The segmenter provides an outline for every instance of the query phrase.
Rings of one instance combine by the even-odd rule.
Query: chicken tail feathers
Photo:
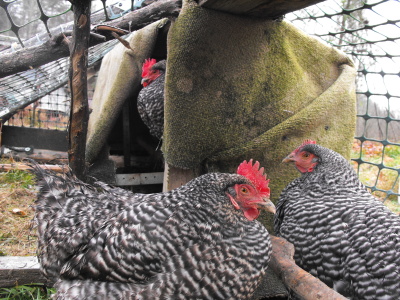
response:
[[[59,174],[53,171],[43,168],[33,160],[29,160],[28,164],[31,168],[31,172],[35,175],[39,189],[36,200],[33,206],[36,211],[36,220],[40,220],[45,222],[49,220],[60,210],[64,207],[68,199],[74,196],[85,194],[89,192],[93,192],[94,188],[81,181],[75,176],[72,173],[68,166],[65,166],[67,172],[63,174]]]

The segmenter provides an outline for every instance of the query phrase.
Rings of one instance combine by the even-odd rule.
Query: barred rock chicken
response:
[[[138,96],[137,103],[138,112],[145,125],[149,128],[150,134],[161,140],[163,134],[164,120],[164,87],[165,79],[166,61],[162,60],[158,62],[154,59],[147,59],[142,67],[142,83],[143,87]]]
[[[94,187],[81,182],[72,175],[60,176],[34,166],[34,171],[39,181],[40,190],[35,205],[39,239],[38,256],[43,273],[49,277],[58,278],[56,299],[249,299],[259,283],[268,265],[271,249],[269,234],[263,225],[256,220],[261,208],[275,213],[275,207],[269,199],[270,192],[263,168],[259,169],[259,163],[242,162],[238,169],[238,174],[212,173],[200,176],[181,187],[166,193],[146,194],[136,194],[98,182]]]
[[[390,211],[378,200],[373,197],[360,182],[355,172],[346,159],[336,152],[318,145],[313,141],[307,140],[282,161],[293,162],[302,175],[289,184],[283,191],[278,202],[274,223],[274,232],[295,245],[295,260],[297,264],[349,299],[400,299],[400,218]]]

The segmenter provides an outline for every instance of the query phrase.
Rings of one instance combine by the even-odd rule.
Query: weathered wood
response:
[[[182,4],[182,0],[159,0],[149,5],[137,10],[131,12],[117,19],[102,23],[102,24],[97,26],[97,31],[103,33],[104,35],[105,31],[101,29],[104,24],[126,30],[129,32],[135,31],[163,18],[175,18],[179,15],[181,8]]]
[[[165,164],[164,174],[163,187],[163,192],[166,192],[179,187],[185,184],[199,175],[201,175],[196,172],[196,170],[188,169],[182,169],[171,166],[166,163]]]
[[[69,56],[68,38],[69,34],[68,32],[56,35],[43,44],[38,46],[28,48],[24,48],[16,52],[4,54],[0,54],[0,78],[1,78],[37,67],[56,60],[60,58]],[[129,13],[120,18],[102,24],[108,24],[125,30],[132,31],[142,28],[155,21],[165,18],[173,18],[179,16],[182,0],[160,0],[138,10]],[[99,44],[105,41],[104,37],[94,34],[95,31],[107,35],[108,40],[114,38],[111,33],[103,27],[99,26],[92,30],[90,42],[90,47]]]
[[[301,9],[314,4],[324,1],[325,0],[251,0],[253,1],[245,0],[197,0],[198,4],[207,8],[208,8],[234,14],[241,14],[256,17],[271,19],[279,18],[281,16],[290,12]]]
[[[40,268],[37,258],[33,257],[4,256],[0,258],[0,287],[10,287],[18,285],[37,283],[42,283],[48,286],[52,286],[54,283],[54,281],[48,279],[42,275],[39,268]]]
[[[68,41],[68,36],[70,36],[71,32],[63,32],[52,37],[43,44],[29,48],[24,48],[15,52],[3,54],[0,55],[0,78],[1,78],[37,67],[58,59],[69,56]],[[93,34],[91,40],[91,46],[93,46],[106,41],[105,37]]]
[[[35,149],[34,148],[33,153],[20,152],[12,151],[7,153],[3,153],[1,157],[13,159],[17,161],[21,161],[27,158],[32,159],[38,162],[45,163],[52,162],[50,163],[57,164],[68,164],[68,156],[67,152],[58,151],[54,151],[42,149]]]
[[[282,238],[271,236],[272,246],[272,252],[270,265],[275,273],[279,276],[288,289],[294,291],[299,298],[305,300],[325,299],[336,300],[345,300],[346,298],[339,294],[319,280],[295,264],[293,258],[295,249],[293,245]]]
[[[151,173],[144,173],[122,174],[116,174],[116,185],[119,186],[125,186],[144,185],[157,184],[161,184],[163,183],[163,179],[164,173],[162,172],[155,172]]]
[[[20,170],[29,170],[32,168],[31,167],[25,164],[21,163],[16,163],[18,164],[13,163],[11,164],[0,164],[0,173],[1,171]],[[57,172],[61,172],[64,173],[69,171],[69,168],[64,165],[54,165],[42,164],[38,166],[44,169],[46,169]]]
[[[69,148],[68,152],[69,158],[69,164],[72,170],[78,178],[84,181],[86,180],[87,167],[85,160],[86,141],[89,115],[89,111],[87,87],[88,47],[89,49],[90,24],[91,4],[91,0],[82,0],[78,1],[71,1],[74,14],[74,27],[70,49],[70,79],[71,101],[71,107],[69,133]]]

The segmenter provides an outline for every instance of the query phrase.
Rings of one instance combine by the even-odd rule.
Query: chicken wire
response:
[[[7,125],[26,126],[27,123],[34,127],[48,127],[49,120],[43,119],[44,114],[56,124],[49,127],[55,129],[67,129],[66,121],[57,121],[58,115],[63,116],[65,112],[69,111],[69,93],[59,94],[67,89],[69,62],[70,58],[66,57],[33,69],[0,79],[0,118],[8,119],[11,114],[28,105],[26,112],[19,112],[10,119]],[[71,31],[73,27],[73,15],[70,10],[72,5],[67,1],[55,2],[51,0],[18,0],[8,1],[0,0],[0,55],[14,52],[24,47],[36,46],[45,43],[50,37],[63,32]],[[112,4],[103,9],[98,10],[93,13],[91,19],[93,25],[106,20],[120,17],[131,10],[122,10],[120,1]],[[88,65],[92,66],[117,44],[118,40],[112,40],[93,47],[89,49]],[[29,105],[42,97],[46,97],[35,104]],[[60,89],[56,94],[51,92]],[[104,12],[107,11],[107,19]]]
[[[285,19],[320,40],[348,54],[354,61],[358,71],[357,84],[357,126],[352,154],[352,160],[361,180],[377,196],[384,200],[399,197],[400,147],[400,22],[399,14],[400,2],[396,0],[374,0],[370,1],[350,0],[339,1],[329,0],[286,15]],[[28,113],[35,119],[22,122],[18,118],[25,118],[17,114],[8,121],[9,125],[22,126],[39,126],[66,130],[67,120],[64,115],[69,109],[69,93],[65,85],[67,79],[68,59],[62,59],[45,66],[2,79],[0,83],[0,113],[5,110],[14,110],[19,106],[24,106],[60,87],[63,92],[58,89],[55,96],[51,95],[47,97],[58,100],[43,100],[45,104],[30,105]],[[0,35],[5,34],[14,39],[6,49],[13,52],[15,47],[28,46],[32,41],[41,42],[43,35],[36,34],[35,39],[21,38],[21,29],[36,22],[43,22],[42,30],[48,38],[53,30],[49,24],[52,18],[67,16],[70,12],[69,7],[56,13],[46,13],[45,0],[26,0],[0,1],[0,5],[4,11],[0,11],[0,21],[5,15],[11,24],[7,30],[0,26]],[[15,23],[10,8],[13,3],[24,2],[38,3],[37,13],[25,26]],[[90,62],[95,64],[114,45],[110,44],[100,45],[90,50]],[[52,123],[56,117],[52,116],[52,112],[64,119],[57,126]],[[47,119],[51,125],[39,125],[41,119]],[[34,111],[42,111],[42,117],[35,116]],[[65,25],[57,25],[59,30],[65,30]],[[62,108],[57,108],[53,102],[60,103]],[[126,4],[133,6],[132,1],[128,0]],[[108,12],[115,18],[118,14]]]

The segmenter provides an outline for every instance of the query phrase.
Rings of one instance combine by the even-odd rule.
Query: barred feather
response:
[[[35,169],[41,187],[36,204],[36,219],[39,229],[39,260],[44,273],[48,276],[58,278],[56,299],[250,299],[267,267],[271,250],[268,232],[259,222],[246,220],[241,211],[234,209],[225,193],[228,188],[239,183],[252,183],[241,175],[212,173],[196,178],[184,186],[167,193],[153,194],[136,194],[101,183],[91,186],[83,183],[70,174],[63,176]]]
[[[281,195],[277,205],[274,228],[277,235],[286,239],[295,245],[295,260],[297,264],[345,296],[351,299],[400,299],[400,218],[389,210],[369,193],[359,180],[351,165],[339,154],[322,146],[309,144],[300,149],[317,155],[319,159],[314,171],[303,173],[301,177],[296,179],[285,188]]]
[[[163,60],[155,64],[154,64],[152,68],[157,69],[161,71],[161,75],[153,81],[147,86],[142,88],[138,96],[137,101],[137,106],[139,114],[141,118],[145,124],[149,129],[151,135],[155,136],[156,138],[161,139],[163,134],[164,122],[164,94],[165,72],[165,67],[167,61]]]

